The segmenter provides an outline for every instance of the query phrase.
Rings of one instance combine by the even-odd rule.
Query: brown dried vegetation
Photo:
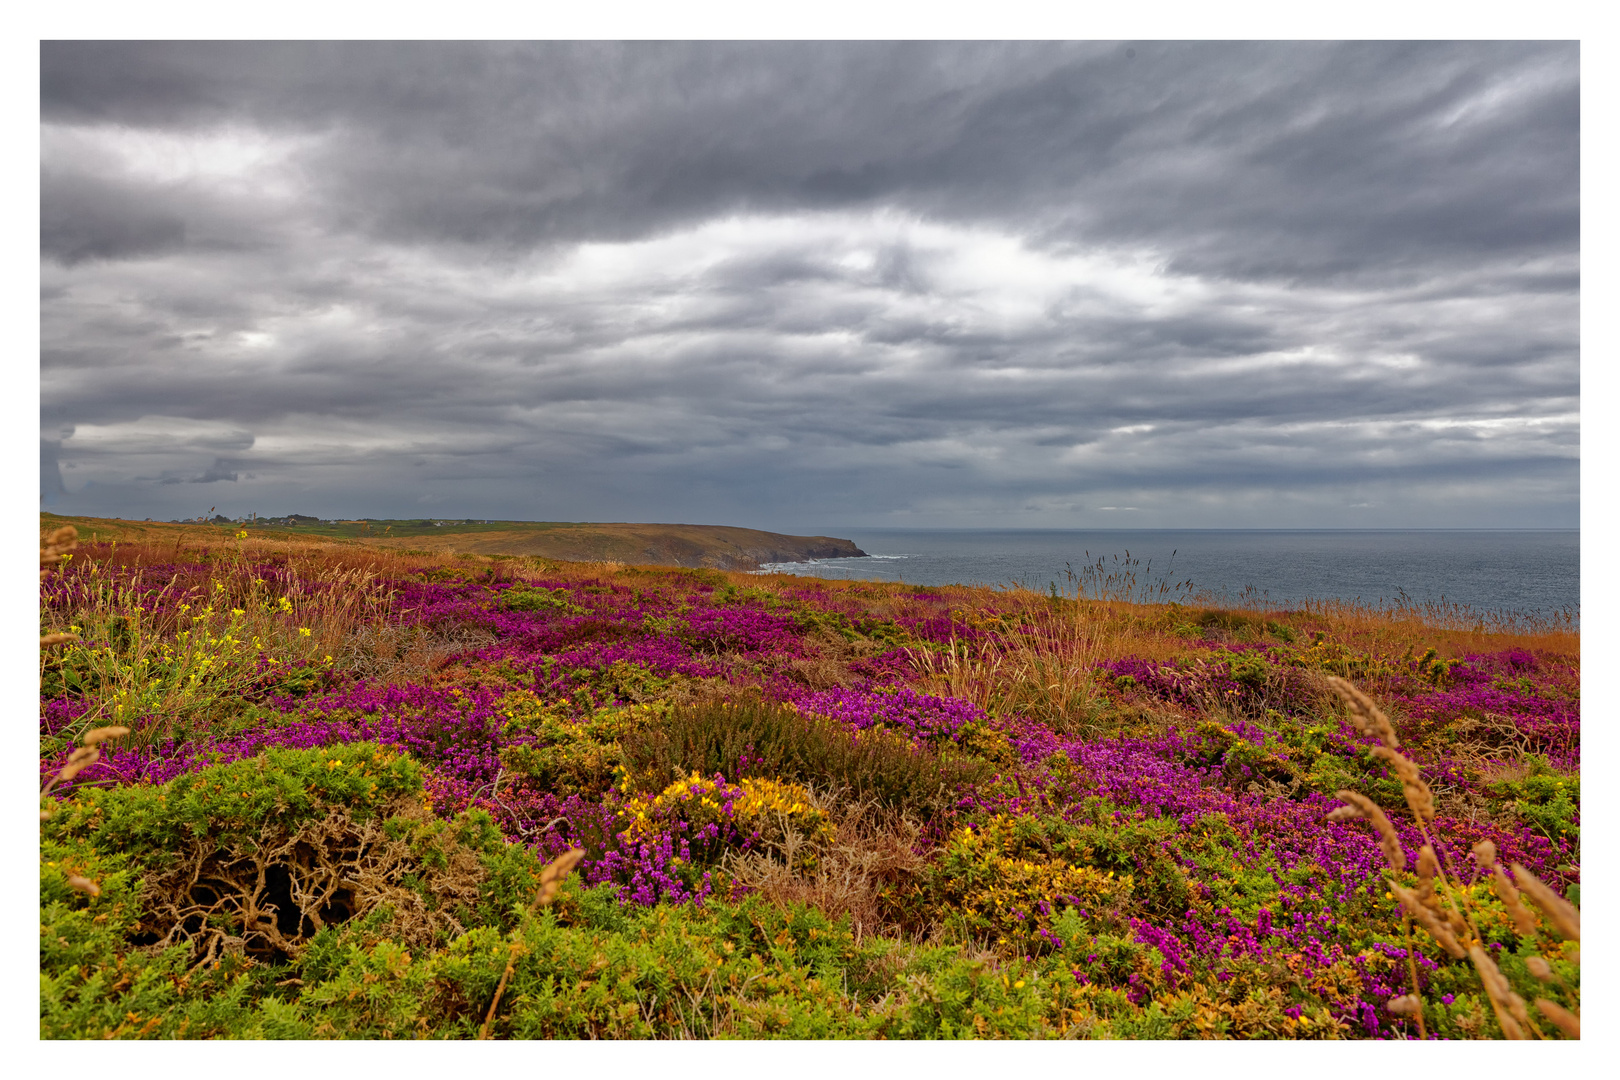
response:
[[[723,867],[735,883],[781,906],[806,903],[835,918],[848,915],[857,943],[864,935],[899,935],[905,932],[885,900],[888,894],[924,868],[928,859],[917,850],[922,847],[922,826],[906,815],[884,810],[873,802],[853,804],[810,792],[810,805],[834,817],[837,835],[829,842],[813,845],[784,814],[778,825],[785,838],[778,853],[757,852],[729,859]],[[802,848],[812,845],[814,858],[804,858]]]
[[[213,837],[198,837],[175,855],[169,866],[144,878],[139,942],[159,949],[189,941],[194,963],[209,963],[228,950],[271,962],[296,958],[320,930],[367,914],[384,904],[394,911],[390,935],[413,947],[430,947],[448,935],[466,932],[454,912],[477,903],[486,871],[474,850],[453,846],[442,861],[423,861],[405,839],[391,836],[379,817],[357,822],[346,807],[334,806],[323,816],[290,829],[269,830],[254,839],[221,846]],[[427,819],[419,801],[406,799],[394,806],[395,822]],[[407,876],[416,876],[415,889],[405,883]]]

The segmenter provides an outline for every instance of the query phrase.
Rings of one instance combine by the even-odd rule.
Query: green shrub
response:
[[[588,610],[572,603],[568,588],[551,589],[520,584],[502,592],[495,605],[498,610],[513,612],[551,611],[568,615],[586,614]]]
[[[1247,612],[1219,609],[1204,609],[1191,621],[1201,629],[1223,631],[1241,639],[1253,639],[1264,634],[1269,627],[1263,617]]]
[[[1011,956],[1048,953],[1060,945],[1053,931],[1054,920],[1066,910],[1085,910],[1095,920],[1115,911],[1129,895],[1134,884],[1130,875],[1073,861],[1078,832],[1060,819],[1009,818],[999,815],[989,821],[955,830],[906,896],[897,898],[902,918],[916,926],[936,921],[953,931],[959,940],[981,941]]]
[[[667,705],[658,704],[597,708],[581,716],[572,716],[560,708],[544,706],[531,692],[519,690],[505,694],[496,706],[506,719],[505,730],[508,737],[532,736],[532,742],[513,743],[500,750],[503,766],[534,781],[540,788],[563,795],[603,795],[623,771],[622,739],[656,722],[667,714]]]
[[[1489,784],[1490,793],[1509,806],[1521,819],[1556,843],[1565,837],[1579,844],[1580,828],[1574,821],[1579,816],[1580,774],[1567,775],[1554,770],[1542,755],[1525,755],[1524,764],[1530,768],[1529,775],[1516,779],[1497,780]]]
[[[182,776],[164,785],[79,789],[66,803],[49,800],[53,815],[41,830],[46,841],[85,837],[100,851],[170,852],[197,838],[208,837],[217,843],[255,836],[267,826],[289,827],[322,814],[329,805],[341,804],[360,819],[379,813],[402,797],[421,791],[420,766],[413,760],[367,741],[319,749],[269,749],[260,755]]]
[[[1366,750],[1343,741],[1337,721],[1318,722],[1309,717],[1289,716],[1270,709],[1262,719],[1264,734],[1260,746],[1215,720],[1199,721],[1194,739],[1188,741],[1187,761],[1219,770],[1226,781],[1244,789],[1250,784],[1279,785],[1288,796],[1301,797],[1311,792],[1329,794],[1349,786],[1364,791],[1381,804],[1390,807],[1405,806],[1400,782],[1389,775],[1386,767]]]
[[[902,627],[890,620],[859,616],[852,618],[845,613],[804,606],[794,612],[795,627],[803,634],[823,633],[841,638],[847,642],[866,640],[876,642],[889,647],[895,647],[915,643],[916,639]]]
[[[488,813],[474,809],[446,822],[425,815],[418,765],[370,743],[324,749],[270,751],[258,758],[216,766],[156,788],[85,789],[66,802],[51,801],[41,840],[41,1038],[399,1036],[418,1016],[406,1004],[422,989],[408,961],[409,949],[424,952],[471,927],[510,928],[535,893],[543,866],[530,849],[508,843]],[[372,965],[358,974],[364,994],[305,995],[296,1002],[285,988],[288,965],[342,975],[334,950],[348,956],[364,942]],[[91,892],[69,885],[73,877],[96,883]]]

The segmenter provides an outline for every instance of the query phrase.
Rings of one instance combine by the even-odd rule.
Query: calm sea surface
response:
[[[1579,530],[897,530],[825,529],[825,533],[853,540],[870,557],[772,565],[767,570],[815,576],[900,581],[923,585],[961,584],[1018,585],[1045,591],[1051,582],[1072,593],[1067,574],[1104,558],[1106,571],[1121,571],[1130,557],[1138,588],[1191,581],[1195,589],[1219,596],[1263,595],[1269,604],[1286,605],[1308,599],[1394,600],[1402,594],[1417,602],[1445,600],[1481,611],[1549,614],[1579,607]]]

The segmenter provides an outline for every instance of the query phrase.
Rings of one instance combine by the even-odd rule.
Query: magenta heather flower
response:
[[[879,727],[922,741],[951,739],[966,724],[985,721],[986,715],[976,704],[959,699],[923,694],[906,687],[891,687],[872,690],[836,689],[801,694],[791,699],[801,711],[825,716],[842,722],[857,730]]]

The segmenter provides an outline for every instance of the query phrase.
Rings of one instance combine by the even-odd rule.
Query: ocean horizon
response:
[[[1078,579],[1102,560],[1101,575],[1134,572],[1137,591],[1169,598],[1242,601],[1284,607],[1316,600],[1358,600],[1369,603],[1451,603],[1481,612],[1527,615],[1579,614],[1579,529],[934,529],[842,528],[816,531],[851,540],[868,556],[766,565],[761,571],[821,577],[905,582],[918,585],[969,584],[1073,593]]]

